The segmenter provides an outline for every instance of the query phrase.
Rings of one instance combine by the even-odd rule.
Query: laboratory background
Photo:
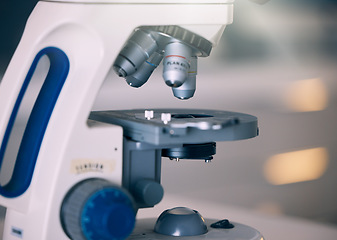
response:
[[[92,110],[148,108],[196,108],[226,110],[247,113],[258,117],[259,125],[259,136],[248,140],[217,143],[217,153],[211,163],[195,160],[170,161],[167,157],[162,159],[162,184],[165,190],[165,195],[204,202],[208,204],[223,205],[268,216],[286,216],[337,228],[337,46],[337,2],[333,0],[272,0],[262,6],[246,0],[237,0],[235,4],[233,24],[227,26],[219,44],[212,52],[210,57],[198,60],[197,90],[193,99],[182,101],[174,98],[169,88],[166,87],[161,77],[161,70],[157,69],[147,84],[139,89],[130,89],[123,80],[111,81],[109,73]],[[37,0],[0,1],[0,80],[4,73],[23,31],[25,23]],[[6,173],[1,172],[0,182],[6,180]],[[5,209],[1,209],[1,215],[5,215]],[[42,62],[38,71],[44,67]]]

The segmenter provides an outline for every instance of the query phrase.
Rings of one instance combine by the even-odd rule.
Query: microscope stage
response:
[[[231,141],[252,138],[258,135],[257,117],[251,115],[235,112],[211,110],[189,109],[154,109],[152,110],[140,109],[134,110],[102,111],[96,111],[91,113],[89,119],[101,122],[113,124],[122,126],[124,131],[125,136],[135,141],[144,142],[155,145],[187,144],[201,143],[219,141]]]

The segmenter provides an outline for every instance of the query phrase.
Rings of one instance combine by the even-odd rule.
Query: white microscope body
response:
[[[66,225],[73,220],[60,220],[62,204],[70,189],[87,179],[103,179],[117,187],[122,186],[123,162],[123,130],[120,126],[88,120],[95,98],[107,74],[125,43],[133,32],[142,25],[146,29],[152,26],[177,26],[177,29],[184,29],[205,39],[215,47],[226,25],[232,23],[233,0],[49,0],[44,0],[37,4],[27,23],[23,36],[0,85],[0,140],[1,138],[0,161],[4,159],[13,126],[36,66],[42,56],[47,55],[50,62],[50,70],[36,100],[23,135],[12,177],[6,185],[0,187],[0,204],[7,208],[3,240],[47,240],[80,239],[107,239],[123,239],[128,235],[133,223],[114,238],[108,233],[103,233],[99,238],[94,235],[86,224],[86,218],[81,222],[84,233],[79,233],[82,229],[70,230]],[[127,217],[132,215],[132,202],[124,202],[126,206],[116,206],[129,214],[119,221],[125,225],[129,224]],[[116,190],[113,195],[129,196],[123,191]],[[115,216],[105,222],[117,221]],[[117,209],[106,209],[112,213]],[[197,50],[195,55],[203,56]],[[97,184],[104,187],[106,182]],[[170,34],[163,31],[162,36]]]

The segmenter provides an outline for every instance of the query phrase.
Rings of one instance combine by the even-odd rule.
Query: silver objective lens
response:
[[[137,29],[128,40],[119,54],[116,59],[114,63],[113,67],[116,73],[121,77],[126,77],[136,72],[141,65],[156,51],[158,47],[156,42],[153,38],[150,33],[148,33],[140,29]]]
[[[147,61],[145,61],[135,73],[127,77],[126,78],[127,83],[131,86],[137,88],[142,86],[148,80],[152,73],[155,69],[160,63],[163,57],[163,55],[157,52],[154,52]]]
[[[182,100],[188,99],[192,97],[193,97],[194,94],[196,89],[196,85],[197,65],[197,58],[196,56],[192,56],[190,60],[190,68],[188,72],[188,76],[186,80],[180,87],[172,88],[172,89],[174,96]]]
[[[187,78],[190,65],[189,60],[192,54],[192,49],[189,47],[179,42],[174,42],[168,44],[165,48],[165,52],[163,66],[163,77],[166,84],[171,87],[180,87],[185,82]]]

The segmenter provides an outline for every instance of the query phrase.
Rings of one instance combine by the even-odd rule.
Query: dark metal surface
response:
[[[135,141],[144,142],[156,145],[183,144],[188,144],[203,143],[215,141],[231,141],[252,138],[258,135],[257,117],[250,115],[241,113],[225,111],[190,109],[154,109],[153,118],[147,119],[144,113],[146,109],[138,109],[136,110],[104,111],[91,112],[89,119],[119,125],[123,127],[125,136]],[[162,120],[162,114],[170,114],[169,120]]]

